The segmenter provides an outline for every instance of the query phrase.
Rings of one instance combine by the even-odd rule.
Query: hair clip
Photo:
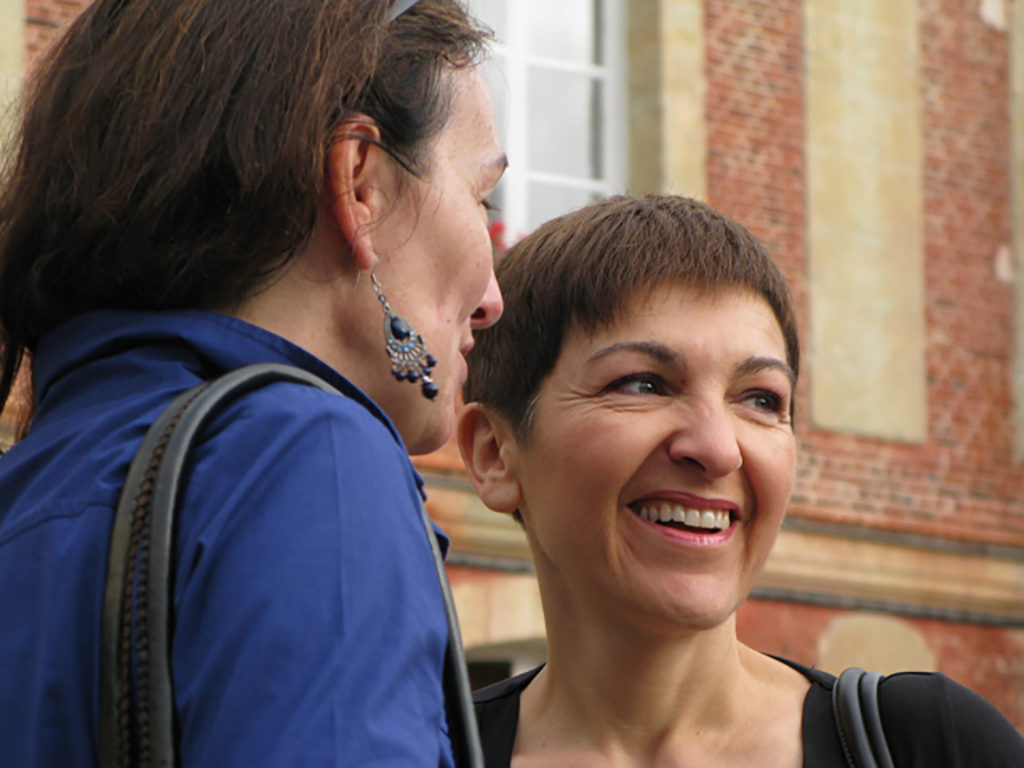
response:
[[[387,19],[388,23],[392,22],[408,10],[420,0],[394,0],[391,5]]]

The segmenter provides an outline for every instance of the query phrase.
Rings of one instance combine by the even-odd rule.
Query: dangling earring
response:
[[[391,362],[391,372],[398,381],[420,382],[423,396],[431,400],[435,399],[439,390],[430,375],[437,361],[427,350],[421,335],[413,330],[406,320],[392,311],[375,274],[372,270],[370,276],[375,293],[385,313],[385,325],[386,351]]]

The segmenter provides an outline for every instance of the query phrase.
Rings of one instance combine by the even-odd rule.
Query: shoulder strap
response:
[[[188,390],[173,401],[149,429],[129,469],[116,512],[111,536],[103,611],[101,654],[99,763],[105,767],[175,768],[177,738],[170,667],[171,601],[175,512],[182,472],[193,441],[205,423],[229,401],[273,381],[293,381],[337,393],[336,388],[306,370],[281,364],[258,364],[242,368]],[[445,674],[446,699],[449,703],[453,749],[471,767],[483,766],[459,632],[444,568],[431,521],[421,503],[421,511],[448,614],[449,640]]]
[[[884,676],[878,673],[867,672],[855,666],[843,671],[835,681],[832,693],[833,708],[837,730],[849,768],[893,768],[881,720],[878,698],[878,686]]]

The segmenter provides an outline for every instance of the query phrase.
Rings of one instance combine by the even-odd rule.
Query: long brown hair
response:
[[[490,33],[471,20],[459,0],[424,0],[388,24],[389,0],[97,0],[80,15],[42,62],[29,84],[18,141],[0,193],[0,412],[25,352],[32,352],[43,335],[70,317],[100,308],[203,309],[234,305],[255,289],[293,254],[312,230],[328,139],[338,124],[355,113],[366,113],[380,124],[384,147],[409,173],[423,170],[424,146],[448,118],[450,87],[442,75],[447,67],[470,65],[480,57]]]

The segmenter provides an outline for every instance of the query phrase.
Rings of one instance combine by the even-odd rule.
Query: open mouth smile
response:
[[[629,506],[631,510],[644,520],[668,527],[700,534],[717,533],[728,529],[731,524],[731,513],[726,510],[699,509],[666,502],[659,503],[646,503]]]

